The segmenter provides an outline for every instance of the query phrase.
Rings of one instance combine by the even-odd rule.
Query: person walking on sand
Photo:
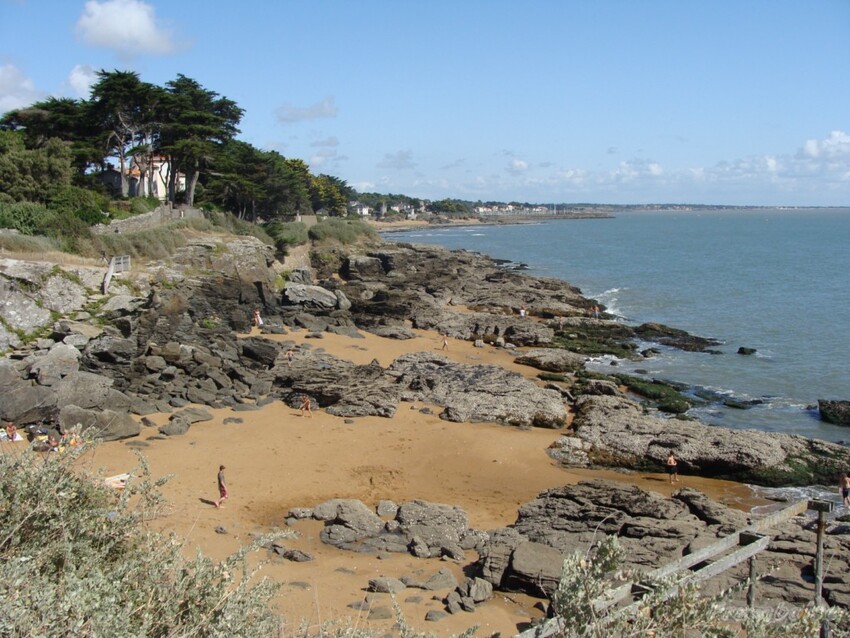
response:
[[[442,337],[442,345],[441,350],[448,350],[448,335],[446,332]]]
[[[302,398],[302,401],[300,407],[301,414],[302,418],[305,414],[311,418],[312,418],[311,404],[311,400],[309,396],[305,394]]]
[[[845,476],[841,478],[839,492],[842,498],[843,505],[846,507],[850,507],[850,472],[847,472]]]
[[[666,468],[670,479],[670,483],[672,484],[679,481],[678,476],[678,462],[676,458],[673,450],[670,450],[666,461]]]
[[[220,497],[215,503],[216,508],[221,508],[224,501],[228,499],[229,495],[228,489],[226,483],[224,471],[226,469],[224,465],[220,465],[218,474],[217,475],[217,481]]]

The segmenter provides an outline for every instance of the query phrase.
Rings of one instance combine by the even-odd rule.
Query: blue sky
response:
[[[51,96],[86,97],[96,69],[136,70],[144,81],[162,85],[182,73],[245,108],[240,138],[256,146],[306,160],[314,172],[336,175],[359,190],[397,193],[426,198],[544,202],[645,203],[677,202],[744,205],[850,205],[850,0],[621,0],[298,0],[222,2],[215,0],[0,0],[0,112]]]

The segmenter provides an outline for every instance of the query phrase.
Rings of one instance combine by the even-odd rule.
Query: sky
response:
[[[429,199],[614,204],[675,203],[784,206],[850,206],[850,0],[240,0],[0,0],[0,113],[52,96],[86,98],[99,69],[137,72],[142,80],[160,86],[182,74],[244,108],[238,139],[307,162],[314,173],[332,174],[362,192],[394,193]]]

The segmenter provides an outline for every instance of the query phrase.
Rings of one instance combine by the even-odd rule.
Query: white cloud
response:
[[[78,98],[89,99],[91,86],[97,81],[97,74],[94,68],[88,65],[75,65],[71,71],[66,81]]]
[[[171,31],[157,22],[154,7],[139,0],[88,0],[76,25],[77,35],[88,45],[110,49],[124,57],[132,57],[139,54],[168,54],[176,50]]]
[[[325,118],[331,118],[336,117],[338,110],[333,97],[329,95],[319,102],[305,107],[299,107],[286,103],[276,109],[275,114],[279,122],[284,123],[290,123]]]
[[[528,170],[528,164],[526,161],[518,159],[513,159],[509,164],[506,169],[507,173],[514,175],[518,175],[524,173]]]
[[[376,165],[380,168],[383,168],[397,170],[409,170],[415,168],[417,165],[413,159],[412,151],[406,150],[402,150],[397,152],[385,154],[384,159]]]
[[[806,141],[798,156],[816,159],[821,158],[850,158],[850,135],[843,131],[835,130],[830,133],[829,137],[823,140],[810,139]]]
[[[46,97],[44,93],[36,90],[32,80],[22,74],[19,69],[11,64],[0,65],[0,113],[2,113],[29,105]]]

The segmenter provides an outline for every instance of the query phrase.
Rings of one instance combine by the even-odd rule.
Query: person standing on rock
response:
[[[216,508],[221,508],[224,501],[228,499],[229,493],[225,478],[224,470],[226,469],[224,465],[220,465],[219,471],[217,475],[217,481],[220,497],[215,503]]]
[[[669,477],[671,485],[672,484],[679,481],[678,476],[678,462],[676,458],[673,450],[670,450],[666,461],[666,467]]]
[[[841,478],[839,492],[842,498],[843,505],[846,507],[850,507],[850,472],[847,472],[845,476]]]

